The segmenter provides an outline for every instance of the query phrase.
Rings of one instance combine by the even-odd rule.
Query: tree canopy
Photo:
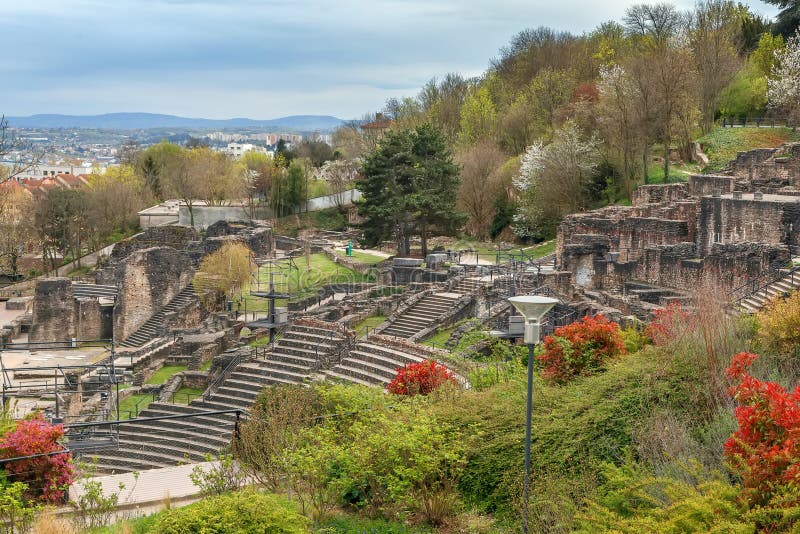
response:
[[[411,237],[417,235],[421,237],[423,255],[427,254],[427,240],[433,231],[446,234],[455,232],[464,221],[464,216],[457,211],[458,169],[440,131],[429,123],[410,130],[390,131],[382,142],[371,152],[366,155],[362,167],[362,176],[355,184],[364,196],[358,206],[359,212],[366,220],[363,225],[365,245],[374,245],[391,237],[396,241],[398,255],[409,255]]]

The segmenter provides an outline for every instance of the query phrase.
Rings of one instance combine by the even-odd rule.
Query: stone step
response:
[[[416,328],[403,325],[396,325],[392,324],[380,334],[383,335],[399,337],[409,337],[421,331],[423,328]]]
[[[106,473],[111,474],[124,473],[169,467],[174,467],[174,464],[169,464],[148,460],[137,460],[130,457],[118,456],[110,452],[108,448],[96,451],[87,451],[81,454],[81,458],[88,462],[96,459],[96,468],[99,473]]]
[[[123,425],[127,432],[134,432],[140,435],[150,435],[152,434],[161,435],[173,438],[203,441],[221,447],[227,445],[230,441],[232,429],[219,430],[205,426],[192,426],[188,428],[179,427],[175,426],[174,421],[166,420],[161,425],[159,421],[136,423],[130,423]]]
[[[302,333],[310,336],[314,336],[321,340],[326,339],[331,339],[331,337],[337,337],[341,339],[341,334],[337,331],[302,325],[295,325],[297,324],[291,326],[290,330],[288,331],[286,335],[292,335],[295,333]]]
[[[350,353],[349,358],[357,359],[362,361],[369,362],[378,366],[389,369],[393,369],[395,373],[399,368],[403,367],[409,363],[416,363],[416,360],[402,360],[398,358],[390,358],[380,354],[367,352],[363,349],[358,348]]]
[[[219,452],[219,447],[195,440],[185,440],[164,435],[149,435],[120,432],[119,445],[130,448],[172,456],[176,454],[180,456],[193,456],[202,459],[205,454],[214,454]]]
[[[193,461],[199,462],[205,460],[205,455],[194,451],[190,451],[182,449],[176,449],[160,448],[152,444],[124,441],[120,441],[116,454],[107,453],[108,456],[117,456],[121,458],[146,461],[168,466],[174,466],[184,464]]]
[[[221,414],[215,417],[205,416],[194,416],[189,418],[173,419],[168,419],[169,424],[176,428],[182,428],[197,429],[210,428],[217,432],[233,429],[235,420],[235,414]],[[174,411],[148,408],[146,417],[152,417],[170,415],[176,415]],[[139,417],[143,417],[145,412],[142,412]]]
[[[248,390],[256,393],[257,394],[261,392],[265,386],[265,382],[261,381],[256,382],[243,380],[237,378],[233,378],[232,374],[228,379],[223,382],[223,387],[232,387],[239,390]]]
[[[224,382],[221,387],[220,387],[214,392],[213,397],[233,397],[248,400],[252,405],[259,392],[247,389],[238,389]]]
[[[377,385],[372,382],[356,377],[345,374],[336,370],[336,368],[327,370],[323,371],[323,372],[327,379],[331,379],[336,382],[339,381],[349,383],[353,383],[365,386],[373,387]]]
[[[275,352],[270,354],[267,361],[271,363],[275,361],[289,363],[308,368],[314,367],[318,360],[314,357],[309,357],[306,355],[299,355],[292,353]]]
[[[387,383],[396,377],[397,372],[397,368],[393,367],[382,366],[369,361],[349,357],[343,359],[336,367],[351,368],[361,370],[382,377]]]
[[[375,344],[368,341],[364,341],[359,343],[355,348],[360,352],[384,356],[390,360],[394,359],[408,363],[414,363],[422,361],[426,359],[413,354],[411,354],[399,349],[386,347],[382,345]]]
[[[339,375],[342,375],[346,377],[356,378],[360,384],[377,385],[383,385],[390,382],[382,376],[363,369],[342,364],[338,365],[333,367],[332,370]]]
[[[292,371],[284,369],[272,368],[268,372],[267,378],[271,381],[277,379],[278,382],[283,383],[287,383],[298,384],[303,382],[309,378],[309,371],[302,372]]]
[[[242,412],[246,412],[241,402],[238,402],[234,399],[228,397],[224,398],[213,395],[202,402],[201,406],[210,410],[221,410],[242,409]],[[234,419],[235,421],[235,414],[231,414]],[[253,404],[249,403],[248,406]]]
[[[318,356],[325,354],[328,349],[326,348],[322,348],[318,351],[312,348],[308,348],[283,345],[285,346],[277,346],[273,349],[273,353],[276,353],[288,355],[294,355],[316,361]],[[267,355],[267,360],[270,360],[272,352]]]
[[[244,412],[248,411],[251,408],[255,401],[256,397],[248,398],[230,396],[222,394],[218,396],[216,393],[207,399],[207,403],[210,403],[227,406],[225,409],[240,409]]]

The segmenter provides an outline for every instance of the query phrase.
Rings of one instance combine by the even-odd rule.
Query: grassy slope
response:
[[[773,148],[787,142],[800,140],[800,132],[793,132],[787,128],[725,128],[717,127],[699,140],[710,160],[710,164],[704,171],[720,171],[732,159],[736,157],[738,152],[759,148]]]
[[[283,264],[274,270],[273,274],[277,292],[286,291],[298,299],[316,294],[319,288],[326,284],[337,283],[355,283],[372,281],[369,276],[363,275],[329,259],[322,253],[310,255],[308,266],[304,257],[294,259],[296,268],[291,268]],[[247,300],[247,311],[267,311],[269,301],[249,295],[250,290],[259,290],[255,285],[242,290],[242,296]],[[260,277],[261,285],[260,291],[267,291],[269,282],[269,267],[261,267]],[[278,301],[278,305],[284,305],[283,302]],[[243,304],[241,310],[245,309]]]
[[[387,317],[382,315],[378,315],[369,317],[359,322],[354,328],[355,332],[358,337],[365,335],[368,331],[376,327],[386,321]]]

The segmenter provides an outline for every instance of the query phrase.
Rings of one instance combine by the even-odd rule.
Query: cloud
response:
[[[48,112],[93,113],[116,111],[149,111],[213,117],[253,115],[253,105],[265,110],[258,117],[277,116],[292,113],[326,113],[350,118],[377,107],[390,96],[413,95],[428,78],[457,70],[469,76],[479,74],[513,35],[524,28],[545,25],[578,33],[589,30],[604,20],[619,19],[630,1],[546,0],[511,0],[492,4],[470,0],[315,0],[295,1],[273,0],[40,0],[4,5],[4,38],[9,52],[0,57],[0,70],[10,82],[0,86],[0,101],[14,107],[1,111],[15,115]],[[680,1],[681,7],[689,8],[693,2]]]

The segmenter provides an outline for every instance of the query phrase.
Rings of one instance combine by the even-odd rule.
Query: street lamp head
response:
[[[540,321],[546,314],[549,310],[553,308],[558,301],[548,297],[527,295],[521,296],[509,297],[509,301],[525,319],[524,342],[530,346],[539,342]]]

